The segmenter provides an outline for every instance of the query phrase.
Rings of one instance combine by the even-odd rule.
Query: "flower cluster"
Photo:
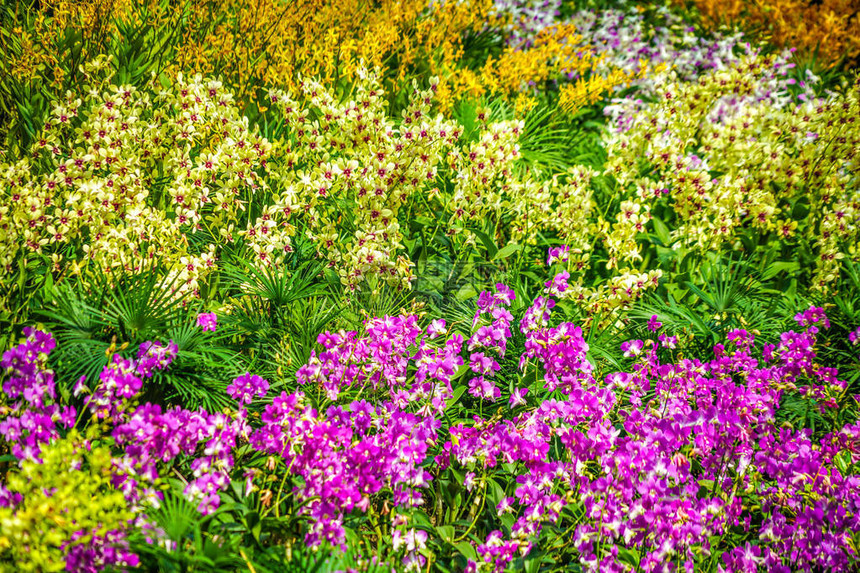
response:
[[[281,166],[274,173],[281,192],[271,210],[273,216],[289,217],[294,213],[306,217],[309,235],[338,271],[344,284],[354,287],[368,276],[376,275],[395,285],[408,286],[411,275],[411,262],[399,254],[402,237],[398,216],[401,207],[433,183],[446,149],[454,145],[462,132],[460,127],[430,112],[436,85],[435,79],[428,90],[413,89],[410,101],[398,126],[388,114],[378,75],[359,70],[359,83],[348,101],[338,101],[332,93],[317,81],[305,80],[302,85],[303,105],[282,90],[270,93],[271,102],[279,107],[296,140],[280,151]],[[353,217],[351,236],[343,236],[343,216]]]
[[[18,262],[49,255],[54,265],[69,264],[75,273],[89,260],[100,268],[138,271],[155,257],[171,271],[169,279],[176,289],[195,293],[201,280],[215,265],[217,242],[242,239],[262,260],[276,259],[289,244],[288,229],[279,230],[266,216],[257,221],[249,220],[243,212],[249,195],[264,185],[261,177],[271,145],[252,130],[221,83],[196,77],[189,81],[180,74],[166,91],[153,84],[146,89],[111,84],[110,62],[103,57],[86,65],[88,76],[83,99],[70,92],[52,104],[51,114],[27,157],[10,163],[0,163],[0,179],[6,191],[0,204],[0,265],[9,272]],[[206,229],[217,229],[221,236],[212,236]],[[199,242],[188,240],[195,235],[203,237]]]
[[[241,405],[245,405],[249,404],[253,401],[254,396],[261,397],[265,396],[269,388],[268,382],[260,376],[247,373],[236,378],[226,389],[227,394]]]
[[[576,249],[581,268],[586,266],[594,232],[592,217],[593,205],[592,194],[589,184],[596,172],[588,167],[576,166],[547,180],[532,170],[522,169],[519,142],[524,126],[522,121],[491,121],[489,112],[481,110],[477,118],[481,131],[478,139],[466,146],[452,150],[448,155],[449,168],[455,176],[455,185],[452,193],[446,197],[445,209],[451,214],[447,233],[452,236],[460,234],[470,235],[467,225],[490,218],[505,222],[510,239],[518,243],[535,243],[540,232],[555,232]]]
[[[502,571],[519,554],[528,552],[543,523],[560,521],[564,505],[577,504],[583,517],[571,525],[573,542],[584,570],[628,570],[618,547],[636,548],[642,570],[657,570],[670,559],[691,565],[699,558],[719,550],[711,544],[731,526],[749,528],[751,520],[761,521],[759,541],[721,551],[725,571],[754,571],[758,565],[777,572],[817,567],[846,572],[857,557],[848,533],[856,526],[860,481],[833,466],[834,455],[857,437],[851,425],[815,443],[806,431],[781,428],[775,419],[780,397],[802,379],[815,379],[845,391],[834,370],[816,365],[814,345],[818,328],[829,324],[821,309],[812,308],[797,316],[804,332],[783,332],[780,345],[766,345],[759,360],[754,357],[754,337],[746,331],[734,331],[727,336],[735,351],[716,346],[714,360],[665,363],[658,358],[661,345],[634,341],[624,346],[638,349],[632,371],[609,374],[602,385],[591,378],[587,361],[569,362],[575,351],[539,344],[548,388],[552,388],[558,372],[574,379],[564,387],[565,401],[546,400],[536,409],[506,421],[451,427],[452,440],[445,445],[459,462],[487,473],[502,463],[522,463],[525,473],[519,476],[513,498],[503,498],[497,507],[500,517],[521,506],[522,512],[507,535],[493,530],[478,550],[481,559],[471,564],[472,570]],[[550,456],[550,446],[556,438],[566,447],[565,458]],[[562,324],[566,345],[582,340]],[[537,326],[533,331],[549,337],[555,329]],[[737,373],[743,373],[744,382],[735,382]],[[524,329],[534,323],[524,319]]]
[[[251,445],[258,451],[278,456],[285,468],[286,475],[300,477],[293,489],[302,504],[300,512],[312,520],[305,540],[313,546],[325,542],[341,546],[345,545],[344,515],[355,509],[366,512],[372,503],[370,499],[384,488],[392,493],[393,504],[407,508],[423,504],[421,489],[429,486],[430,474],[422,465],[430,446],[435,442],[439,424],[435,419],[404,412],[395,403],[385,402],[375,405],[362,400],[344,406],[330,406],[326,412],[318,412],[307,404],[303,392],[290,394],[282,393],[262,413],[262,426],[250,436]]]
[[[10,446],[21,468],[0,491],[0,507],[9,509],[0,516],[0,523],[14,523],[10,535],[18,535],[18,526],[41,531],[35,516],[75,512],[75,519],[67,522],[44,547],[58,547],[61,555],[34,553],[21,562],[49,568],[62,557],[68,570],[100,570],[110,565],[121,567],[137,565],[137,557],[129,553],[126,538],[133,517],[161,501],[158,465],[171,462],[181,454],[191,459],[190,467],[193,477],[185,488],[185,495],[198,502],[201,513],[212,513],[220,504],[219,492],[230,483],[229,472],[234,466],[233,453],[239,437],[248,434],[245,408],[251,394],[264,395],[269,383],[259,377],[248,375],[236,379],[228,391],[240,401],[240,409],[232,416],[173,408],[163,412],[160,406],[146,403],[129,412],[141,392],[144,380],[170,365],[177,353],[176,344],[142,343],[134,360],[115,355],[102,372],[97,386],[91,393],[82,379],[76,386],[75,393],[90,393],[83,401],[95,419],[103,420],[118,451],[114,456],[108,447],[92,447],[93,435],[81,436],[75,428],[63,439],[56,422],[67,428],[74,427],[76,415],[73,407],[60,408],[56,401],[53,372],[45,368],[47,356],[57,346],[52,335],[26,328],[26,340],[3,355],[3,366],[12,373],[2,388],[9,399],[20,399],[4,412],[0,433]],[[89,503],[91,496],[100,509],[91,516],[77,507]],[[8,548],[9,538],[0,537],[0,550]],[[80,479],[89,483],[81,490]]]
[[[586,266],[595,228],[589,182],[596,172],[581,166],[546,181],[534,170],[522,169],[518,141],[524,128],[521,121],[491,121],[490,112],[479,111],[479,139],[461,146],[463,127],[432,112],[440,84],[431,79],[428,89],[414,88],[399,121],[386,112],[387,101],[379,75],[358,68],[355,89],[343,100],[318,81],[305,79],[297,99],[280,90],[270,92],[270,102],[278,107],[288,133],[273,143],[260,136],[219,81],[177,76],[168,89],[158,90],[154,83],[143,88],[112,84],[109,60],[102,58],[86,65],[87,93],[81,98],[71,92],[54,102],[51,116],[26,158],[0,166],[0,176],[10,191],[0,205],[0,264],[10,272],[29,261],[49,258],[55,270],[67,265],[77,274],[88,265],[135,273],[155,263],[168,269],[165,285],[196,296],[224,251],[244,253],[257,266],[278,265],[292,248],[292,238],[300,226],[350,289],[373,277],[401,289],[411,285],[413,263],[404,254],[403,212],[436,200],[451,216],[447,232],[468,242],[475,237],[465,227],[490,215],[506,224],[502,234],[517,242],[535,242],[543,231],[555,231],[577,250],[580,264]],[[198,324],[207,331],[217,326],[212,313],[202,313]]]
[[[737,0],[674,0],[675,3],[694,6],[707,26],[716,28],[728,23],[752,30],[768,29],[768,40],[777,46],[798,48],[806,56],[811,56],[828,66],[849,62],[860,55],[860,23],[856,16],[857,5],[849,0],[824,0],[813,2],[802,0],[775,0],[765,4],[750,3]]]
[[[550,390],[562,389],[566,394],[591,382],[592,365],[586,357],[589,347],[583,338],[582,329],[568,322],[562,323],[556,327],[549,327],[551,312],[556,303],[551,295],[561,296],[568,288],[567,280],[570,275],[564,270],[545,285],[544,295],[536,297],[532,304],[526,311],[520,325],[521,331],[526,335],[525,350],[520,359],[520,369],[525,368],[530,359],[535,358],[542,368],[545,389]]]
[[[562,22],[557,22],[542,29],[531,39],[519,44],[510,44],[498,58],[490,57],[480,72],[480,85],[488,94],[497,94],[509,97],[515,95],[526,96],[537,93],[537,87],[550,82],[566,82],[573,79],[579,79],[589,86],[599,99],[603,92],[628,83],[628,77],[621,71],[605,65],[603,75],[595,74],[601,59],[595,52],[582,45],[582,39],[574,25]],[[473,92],[473,96],[484,95]]]
[[[62,407],[57,401],[56,385],[53,371],[45,367],[48,356],[57,345],[51,335],[26,326],[24,330],[25,341],[4,353],[0,366],[11,374],[3,385],[3,391],[12,402],[0,424],[0,434],[11,447],[12,454],[20,460],[39,461],[41,448],[52,440],[58,438],[60,427],[70,428],[75,424],[76,412],[72,406]]]
[[[268,391],[269,382],[250,373],[237,377],[227,389],[239,409],[216,414],[142,404],[129,414],[126,407],[143,380],[170,363],[176,348],[147,342],[139,349],[136,361],[112,360],[93,395],[112,396],[120,406],[94,409],[111,427],[113,454],[106,448],[81,449],[86,442],[74,430],[64,439],[56,429],[38,438],[42,464],[58,464],[53,452],[72,447],[71,465],[55,473],[87,478],[81,467],[104,467],[89,488],[110,487],[111,522],[75,524],[58,558],[95,567],[134,565],[124,542],[133,517],[160,503],[159,475],[165,467],[189,468],[185,492],[203,514],[214,512],[239,467],[238,446],[270,457],[260,467],[244,473],[264,507],[290,505],[306,519],[305,538],[310,546],[346,544],[347,518],[391,512],[390,538],[397,557],[408,570],[426,567],[433,531],[418,526],[415,513],[436,511],[436,520],[459,507],[438,509],[443,489],[467,495],[473,523],[463,531],[485,541],[473,545],[468,571],[501,571],[536,548],[579,563],[585,571],[629,571],[628,552],[635,551],[642,571],[659,571],[670,560],[689,569],[719,562],[725,571],[852,570],[858,558],[851,536],[860,524],[860,428],[855,421],[814,433],[784,424],[779,415],[784,396],[792,395],[829,417],[844,399],[847,385],[835,367],[824,364],[816,345],[831,322],[822,308],[811,307],[795,315],[798,330],[788,330],[760,348],[754,331],[733,329],[706,360],[679,357],[676,339],[654,314],[647,323],[648,338],[625,341],[621,346],[629,368],[598,375],[581,327],[553,319],[554,304],[571,289],[568,271],[559,271],[518,321],[524,339],[517,373],[506,367],[503,374],[523,381],[511,394],[510,409],[502,407],[491,417],[449,418],[466,386],[479,398],[498,399],[502,391],[486,381],[501,369],[498,361],[511,352],[514,291],[502,284],[480,296],[467,344],[438,318],[422,329],[411,315],[367,319],[363,332],[321,333],[316,351],[296,376],[309,393],[285,391],[265,405],[259,418],[245,408]],[[28,340],[4,355],[11,374],[3,390],[35,409],[54,405],[43,361],[54,346],[51,336],[28,330]],[[62,501],[65,489],[34,491],[36,461],[26,459],[0,490],[0,521],[19,519],[39,500]],[[548,254],[553,265],[569,260],[570,248],[556,247]],[[466,354],[479,382],[457,375]],[[3,421],[20,418],[20,403]],[[95,545],[81,544],[97,528]],[[568,531],[562,545],[556,545],[557,531]],[[281,482],[277,494],[261,484]],[[266,474],[255,488],[253,475]]]
[[[395,552],[405,548],[405,555],[402,562],[405,567],[405,571],[420,571],[426,562],[426,558],[422,554],[422,550],[426,549],[426,542],[429,535],[424,531],[412,528],[404,533],[399,529],[396,529],[392,536],[392,546]]]
[[[559,299],[570,300],[587,312],[584,324],[589,325],[593,322],[605,327],[613,322],[619,314],[630,310],[639,299],[648,291],[657,287],[663,274],[661,270],[657,269],[641,273],[630,269],[623,269],[600,286],[590,287],[585,285],[581,271],[585,267],[580,256],[568,263],[568,268],[577,274],[576,282],[568,283],[565,276],[565,288],[557,291]]]
[[[184,489],[185,496],[197,503],[198,510],[204,514],[213,513],[220,505],[219,491],[231,483],[229,473],[234,467],[233,449],[237,446],[238,437],[248,432],[243,409],[233,417],[220,413],[210,414],[203,410],[191,411],[176,407],[163,411],[160,406],[147,403],[141,405],[125,420],[113,429],[112,436],[123,453],[117,460],[114,485],[125,494],[131,504],[158,504],[161,496],[154,488],[159,479],[158,464],[171,462],[179,456],[192,458],[190,467],[193,476]]]
[[[721,68],[737,59],[734,49],[740,45],[741,35],[737,33],[729,35],[714,34],[710,35],[698,34],[677,15],[662,5],[654,9],[638,11],[619,9],[589,10],[579,10],[572,15],[571,19],[588,45],[603,57],[603,65],[609,65],[637,76],[635,83],[640,89],[639,95],[653,93],[653,72],[670,68],[683,79],[690,80],[709,70]],[[647,75],[640,74],[643,68],[650,71]],[[605,111],[611,111],[611,106]]]
[[[128,551],[127,533],[133,514],[128,508],[121,493],[114,491],[110,482],[111,454],[108,448],[96,446],[73,430],[66,436],[61,438],[60,429],[71,429],[76,421],[75,407],[59,405],[53,371],[46,368],[48,356],[56,347],[56,340],[49,334],[28,327],[24,329],[26,339],[3,354],[2,366],[10,375],[3,385],[5,396],[13,401],[10,408],[5,408],[0,423],[0,433],[19,463],[19,471],[7,474],[7,482],[0,489],[0,557],[10,550],[15,561],[23,571],[59,570],[98,570],[110,566],[122,568],[137,565],[137,557]]]
[[[168,73],[189,72],[222,77],[226,85],[242,99],[255,100],[260,92],[255,88],[277,84],[294,89],[299,83],[298,74],[317,77],[330,83],[353,74],[362,65],[382,66],[394,58],[400,65],[388,71],[394,82],[403,81],[405,74],[416,75],[428,63],[434,76],[456,68],[463,53],[463,35],[485,28],[493,0],[464,0],[434,3],[430,11],[427,0],[386,1],[371,6],[359,0],[348,0],[334,4],[311,2],[281,3],[271,0],[230,0],[215,6],[193,3],[175,5],[123,0],[58,0],[48,5],[36,7],[26,15],[16,12],[1,24],[3,31],[11,40],[8,55],[14,78],[27,86],[51,88],[61,93],[77,72],[64,50],[64,37],[82,37],[80,58],[86,60],[111,49],[110,38],[120,35],[129,25],[145,27],[164,40],[159,44]],[[140,68],[155,68],[155,62],[137,61]]]
[[[513,191],[515,178],[513,170],[513,162],[520,157],[518,140],[524,127],[522,121],[490,122],[488,114],[483,110],[478,113],[478,120],[483,128],[479,139],[463,149],[454,149],[447,157],[452,171],[457,172],[456,187],[447,208],[453,214],[451,231],[453,235],[457,219],[473,220],[492,214],[498,215],[503,207],[503,200]]]
[[[212,312],[213,313],[202,313],[198,314],[197,319],[197,324],[204,332],[207,331],[215,332],[217,328],[217,317],[216,313]]]
[[[320,352],[312,351],[309,361],[298,370],[296,376],[299,383],[305,385],[316,385],[331,400],[336,400],[342,391],[350,387],[367,387],[380,392],[400,408],[413,404],[420,406],[424,415],[441,412],[452,395],[451,380],[463,361],[459,355],[463,342],[462,336],[454,335],[440,345],[431,343],[444,329],[444,320],[431,323],[426,332],[420,328],[413,314],[369,319],[365,324],[365,333],[362,337],[356,332],[322,333],[317,340],[325,349]]]
[[[536,35],[555,24],[556,18],[560,15],[561,0],[495,0],[493,10],[496,15],[505,20],[507,25],[504,29],[507,43],[516,46],[529,47],[533,42]]]
[[[171,341],[166,347],[156,340],[140,344],[136,360],[127,359],[118,354],[114,354],[111,362],[100,372],[99,383],[93,391],[84,399],[84,403],[93,415],[100,419],[117,420],[121,419],[132,400],[142,391],[143,379],[152,377],[156,370],[161,370],[169,366],[178,352],[178,347]],[[75,393],[89,392],[84,377],[76,384]]]
[[[849,342],[854,346],[857,346],[860,342],[860,327],[858,327],[848,335]]]
[[[73,430],[67,436],[43,445],[39,461],[22,459],[19,471],[10,471],[0,487],[0,558],[6,564],[11,557],[15,570],[31,572],[52,571],[95,571],[110,570],[125,571],[138,565],[140,559],[130,551],[128,538],[134,515],[128,508],[122,493],[114,489],[110,481],[112,461],[110,449],[91,442]],[[11,504],[6,501],[9,493],[14,500]]]
[[[610,157],[606,170],[633,191],[621,205],[622,210],[605,241],[610,253],[620,261],[641,257],[636,235],[649,221],[653,205],[668,205],[675,219],[670,241],[705,250],[737,239],[741,234],[753,232],[790,243],[797,237],[814,244],[817,251],[813,283],[822,290],[838,276],[838,260],[846,255],[857,256],[849,246],[857,240],[856,155],[860,138],[857,119],[860,83],[855,82],[845,93],[820,99],[809,97],[800,102],[785,99],[789,66],[779,57],[766,57],[751,53],[740,61],[687,82],[670,74],[656,77],[657,101],[634,113],[609,143]],[[810,209],[801,211],[790,208],[800,197],[809,198]],[[644,165],[651,171],[647,176],[641,169]]]
[[[493,379],[500,368],[497,358],[504,359],[508,340],[511,336],[510,326],[514,316],[506,309],[515,298],[514,292],[504,284],[496,284],[496,294],[492,295],[486,291],[482,292],[477,301],[477,308],[472,325],[473,334],[468,341],[467,348],[470,353],[469,360],[469,368],[477,375],[469,380],[469,393],[476,397],[492,402],[499,398],[501,394]]]

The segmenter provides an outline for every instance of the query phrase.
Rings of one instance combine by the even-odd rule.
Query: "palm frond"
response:
[[[325,267],[323,263],[312,261],[301,262],[295,269],[288,269],[285,265],[258,267],[242,259],[236,259],[224,269],[224,275],[239,292],[259,298],[265,304],[276,307],[287,305],[295,301],[325,293],[325,286],[319,283],[318,278]]]

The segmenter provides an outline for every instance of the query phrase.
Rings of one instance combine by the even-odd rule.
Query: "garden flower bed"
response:
[[[337,571],[852,572],[860,568],[860,165],[860,90],[850,2],[781,2],[773,19],[759,5],[529,0],[139,2],[15,2],[0,14],[3,38],[0,121],[0,352],[0,570],[24,571]]]

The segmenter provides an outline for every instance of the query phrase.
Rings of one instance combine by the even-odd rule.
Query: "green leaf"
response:
[[[449,525],[444,525],[442,526],[437,526],[435,529],[437,534],[441,540],[447,543],[453,543],[455,534],[455,528]]]
[[[543,554],[537,551],[533,551],[524,559],[524,570],[528,573],[537,573],[539,570],[543,559]]]
[[[793,274],[799,270],[800,266],[799,262],[795,261],[775,261],[766,268],[762,274],[762,280],[768,280],[781,273]]]
[[[478,559],[477,552],[470,542],[464,540],[455,544],[455,546],[460,553],[467,558],[477,562]]]
[[[494,505],[498,505],[505,496],[504,490],[495,479],[491,479],[487,481],[489,482],[488,500],[492,502]]]
[[[432,530],[433,526],[428,516],[422,511],[415,511],[412,516],[412,521],[414,525],[418,526],[423,528]]]
[[[474,286],[470,284],[467,284],[460,288],[455,295],[456,299],[461,302],[465,302],[465,301],[475,297],[478,293]]]
[[[502,260],[507,258],[511,255],[523,249],[523,245],[516,243],[510,243],[499,250],[493,258],[493,260]]]
[[[652,220],[654,226],[654,230],[657,237],[659,239],[663,246],[667,246],[671,244],[670,233],[668,228],[664,222],[660,219],[656,217],[653,217]]]
[[[477,229],[472,230],[476,236],[480,239],[484,246],[487,250],[487,252],[491,259],[495,259],[496,254],[497,256],[498,249],[493,239],[486,233]]]
[[[451,407],[458,402],[460,398],[465,392],[467,388],[464,384],[454,389],[452,396],[446,404],[446,409]]]
[[[626,563],[634,568],[639,566],[641,558],[637,552],[627,548],[619,548],[619,552],[618,555],[619,561]]]

